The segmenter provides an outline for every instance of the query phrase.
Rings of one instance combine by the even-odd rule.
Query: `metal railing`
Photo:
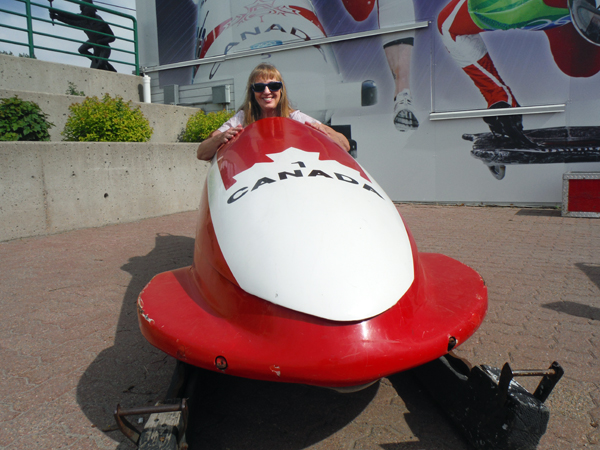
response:
[[[35,49],[52,52],[91,58],[80,53],[37,44],[35,38],[39,36],[47,38],[84,44],[89,41],[77,39],[63,35],[59,30],[63,27],[96,34],[94,35],[111,37],[111,35],[94,30],[61,23],[50,19],[50,7],[54,11],[69,15],[78,16],[72,12],[53,7],[52,0],[47,4],[36,3],[30,0],[13,0],[25,5],[25,13],[1,8],[0,13],[8,14],[12,18],[20,18],[26,22],[26,27],[16,26],[5,22],[5,20],[0,21],[0,28],[26,33],[27,39],[16,40],[0,38],[0,42],[27,47],[29,57],[35,58]],[[124,31],[115,33],[115,44],[120,45],[113,47],[97,43],[89,44],[95,47],[110,49],[112,53],[117,53],[118,57],[106,58],[94,55],[94,59],[121,64],[134,67],[133,74],[140,75],[137,20],[133,16],[100,6],[94,3],[93,8],[124,19],[131,22],[131,26],[126,26],[122,24],[97,19],[85,16],[86,19],[99,22],[105,22],[109,27]],[[42,17],[38,14],[32,15],[32,6],[49,12],[46,17]],[[88,2],[76,0],[62,0],[66,2],[79,5],[90,6]],[[123,56],[131,55],[134,62],[123,60]],[[61,28],[52,28],[44,24],[57,25]],[[132,37],[125,37],[121,34],[125,34]],[[56,32],[48,32],[48,30],[56,30]],[[128,44],[129,48],[125,48]]]
[[[179,68],[209,64],[218,63],[228,60],[242,58],[259,55],[266,52],[271,53],[286,51],[302,48],[349,41],[359,39],[396,33],[429,27],[429,22],[425,21],[411,23],[392,27],[381,28],[376,30],[345,34],[323,38],[298,41],[270,47],[236,52],[214,56],[168,64],[156,66],[143,67],[143,72],[148,73],[157,72]]]

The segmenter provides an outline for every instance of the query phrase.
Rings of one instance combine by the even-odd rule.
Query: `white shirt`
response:
[[[229,129],[243,124],[244,116],[244,111],[240,110],[220,127],[219,126],[218,131],[224,132]],[[311,123],[320,123],[319,121],[305,114],[298,110],[294,110],[289,117],[292,119],[302,123],[308,122]]]

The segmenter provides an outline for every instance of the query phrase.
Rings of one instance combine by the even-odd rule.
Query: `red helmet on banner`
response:
[[[348,13],[357,21],[363,21],[369,16],[373,9],[375,4],[376,0],[342,0],[345,8]]]

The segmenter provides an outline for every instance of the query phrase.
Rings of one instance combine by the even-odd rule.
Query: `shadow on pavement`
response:
[[[522,216],[535,216],[562,217],[561,214],[562,214],[560,209],[550,208],[521,208],[515,215]]]
[[[560,301],[541,305],[544,308],[582,318],[600,321],[600,308],[571,301]],[[600,264],[582,263],[576,263],[575,266],[578,267],[600,290]]]
[[[389,377],[393,387],[405,403],[408,412],[405,416],[405,420],[411,431],[417,438],[418,442],[380,444],[384,450],[440,450],[444,449],[451,450],[469,450],[474,449],[453,425],[450,420],[436,404],[430,395],[418,382],[416,376],[410,370]]]
[[[199,391],[191,400],[191,404],[200,405],[190,418],[187,436],[190,450],[219,449],[238,450],[242,449],[265,450],[277,449],[286,450],[299,450],[315,444],[333,435],[354,421],[376,397],[380,388],[379,383],[361,391],[343,394],[327,389],[301,385],[273,383],[232,377],[204,370]],[[411,431],[406,430],[404,421],[398,424],[386,423],[386,417],[369,426],[374,417],[358,418],[358,426],[368,431],[371,426],[385,426],[416,437],[413,442],[379,444],[381,448],[388,450],[437,450],[441,449],[468,450],[472,448],[452,426],[437,407],[420,387],[410,373],[399,373],[388,378],[410,412],[403,417]],[[349,440],[365,437],[355,429],[339,440],[329,442],[330,448],[347,448]]]
[[[368,405],[378,392],[378,383],[364,390],[349,394],[341,394],[333,390],[303,385],[260,381],[234,377],[203,370],[202,380],[196,394],[189,402],[195,412],[191,412],[187,435],[190,450],[214,449],[245,449],[262,450],[281,449],[292,450],[304,448],[329,437],[353,421]]]
[[[541,305],[544,308],[549,309],[557,312],[588,319],[600,321],[600,308],[590,306],[574,302],[568,301],[561,302],[555,302]]]
[[[600,264],[576,263],[575,266],[578,267],[600,290]]]
[[[119,449],[136,448],[116,429],[113,417],[114,408],[120,403],[124,407],[129,407],[150,405],[163,398],[170,381],[175,365],[175,360],[150,345],[140,333],[137,320],[136,305],[138,295],[145,285],[158,273],[190,265],[193,258],[194,238],[161,234],[156,236],[154,249],[145,256],[132,257],[121,269],[132,275],[123,299],[113,346],[102,351],[86,370],[79,382],[77,389],[77,400],[81,408],[93,425],[104,431],[113,439],[120,442]]]

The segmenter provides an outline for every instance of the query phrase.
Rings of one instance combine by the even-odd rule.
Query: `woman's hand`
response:
[[[240,125],[237,126],[229,129],[217,136],[219,136],[220,145],[222,145],[228,142],[232,139],[239,133],[243,130],[243,127]]]
[[[342,134],[323,124],[318,122],[310,122],[306,121],[305,124],[325,134],[346,151],[349,152],[351,147],[349,142],[347,138]]]
[[[209,161],[223,144],[227,143],[243,130],[243,126],[239,125],[223,132],[216,130],[210,134],[209,138],[200,143],[197,150],[197,159]]]

